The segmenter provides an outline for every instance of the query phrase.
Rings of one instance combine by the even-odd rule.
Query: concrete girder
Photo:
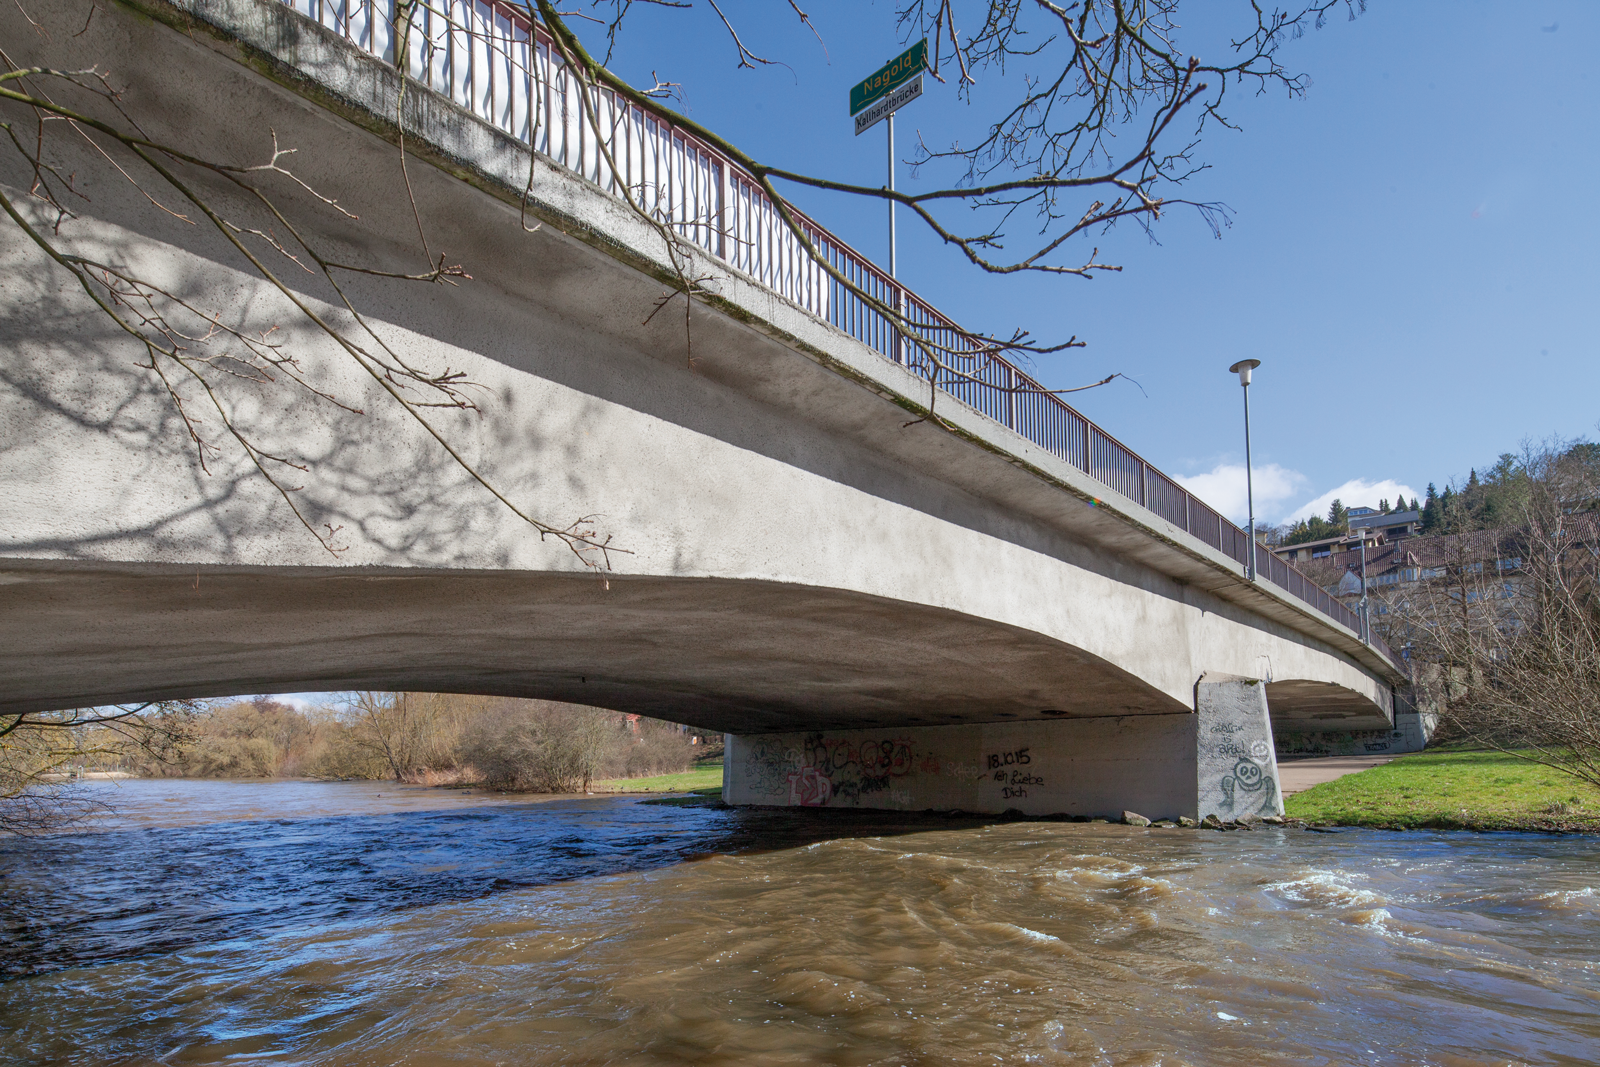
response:
[[[279,571],[268,569],[144,567],[58,569],[49,565],[10,570],[0,623],[10,638],[0,654],[0,676],[7,677],[0,712],[255,692],[371,690],[447,691],[546,698],[613,708],[730,732],[1036,720],[1083,715],[1181,713],[1189,708],[1107,662],[1037,633],[922,605],[889,602],[849,591],[749,580],[511,573]]]

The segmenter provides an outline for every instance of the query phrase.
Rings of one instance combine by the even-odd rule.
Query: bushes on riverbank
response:
[[[302,710],[264,698],[209,708],[196,719],[193,740],[176,759],[161,760],[131,751],[122,765],[143,776],[244,778],[280,776],[331,779],[390,779],[423,784],[479,783],[513,791],[576,792],[597,778],[629,778],[685,771],[709,746],[692,744],[693,735],[675,724],[556,702],[416,693],[354,693],[337,706]]]
[[[1441,829],[1567,831],[1600,832],[1600,792],[1555,769],[1500,752],[1484,750],[1446,749],[1405,756],[1385,765],[1322,784],[1286,799],[1287,814],[1311,823],[1396,829],[1436,828]]]

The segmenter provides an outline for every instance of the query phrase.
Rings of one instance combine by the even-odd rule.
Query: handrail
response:
[[[821,268],[785,225],[752,174],[660,113],[595,87],[589,100],[601,129],[588,122],[578,88],[543,26],[497,0],[419,0],[413,5],[404,72],[563,167],[619,196],[625,187],[643,208],[683,238],[888,358],[920,372],[944,392],[1019,434],[1242,565],[1247,559],[1248,535],[1104,431],[1011,362],[971,340],[971,335],[802,212],[792,212],[820,257],[883,305],[898,309],[921,335],[943,348],[936,366],[914,346],[905,346],[887,318]],[[395,0],[281,0],[369,54],[395,65]],[[1405,674],[1405,665],[1378,636],[1364,632],[1358,615],[1264,545],[1258,546],[1258,578],[1264,578],[1357,634]],[[597,150],[602,133],[608,153]]]

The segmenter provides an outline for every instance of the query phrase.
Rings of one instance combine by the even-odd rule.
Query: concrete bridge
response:
[[[251,692],[387,688],[534,696],[644,713],[732,733],[726,796],[736,802],[1167,815],[1277,811],[1273,734],[1363,730],[1389,744],[1408,711],[1405,672],[1339,605],[1286,567],[1246,580],[1243,533],[1002,361],[984,363],[992,388],[950,381],[930,421],[928,379],[894,359],[882,325],[782,242],[765,207],[735,170],[657,116],[612,107],[657,207],[693,240],[708,297],[692,313],[650,314],[671,275],[661,237],[612,193],[619,179],[585,153],[568,87],[532,28],[485,4],[422,10],[467,44],[411,57],[411,68],[473,108],[412,83],[404,105],[381,8],[297,11],[271,0],[142,0],[88,11],[78,0],[29,0],[38,34],[10,7],[0,17],[20,63],[109,68],[151,135],[205,146],[212,157],[264,160],[273,130],[300,176],[359,216],[352,219],[301,198],[295,219],[355,264],[419,270],[413,198],[434,250],[465,264],[474,279],[454,289],[352,277],[351,292],[378,332],[416,364],[462,370],[481,387],[482,415],[440,416],[451,441],[516,503],[551,522],[589,516],[626,552],[603,579],[519,521],[470,478],[220,240],[149,202],[78,140],[57,137],[55,151],[89,197],[62,240],[135,265],[196,305],[238,311],[248,329],[278,328],[318,384],[365,409],[360,417],[271,388],[240,387],[231,410],[262,446],[308,465],[295,499],[342,547],[325,552],[238,450],[222,449],[203,474],[184,430],[129,343],[8,220],[0,270],[0,712]],[[816,227],[826,253],[938,324],[937,314]],[[15,203],[47,225],[19,160],[6,155],[0,180]],[[343,314],[310,275],[297,276],[300,295],[332,317]],[[394,145],[402,112],[412,159],[408,192]],[[497,54],[524,83],[485,80]]]

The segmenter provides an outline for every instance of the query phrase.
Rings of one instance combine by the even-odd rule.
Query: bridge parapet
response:
[[[403,40],[405,74],[562,167],[620,198],[626,188],[642,208],[685,239],[761,286],[856,339],[886,359],[909,367],[949,396],[1016,433],[1231,560],[1244,572],[1249,535],[995,351],[805,214],[789,206],[806,241],[789,229],[756,178],[690,130],[669,110],[630,103],[604,87],[592,88],[590,104],[599,129],[577,95],[583,90],[544,28],[520,9],[490,0],[418,0],[410,5],[410,31],[396,32],[397,0],[278,0],[373,57],[394,66]],[[1259,547],[1257,577],[1355,634],[1403,676],[1407,665],[1346,606],[1265,546]],[[902,311],[918,333],[942,347],[937,367],[900,339],[888,318],[817,265],[820,256],[874,300]]]

